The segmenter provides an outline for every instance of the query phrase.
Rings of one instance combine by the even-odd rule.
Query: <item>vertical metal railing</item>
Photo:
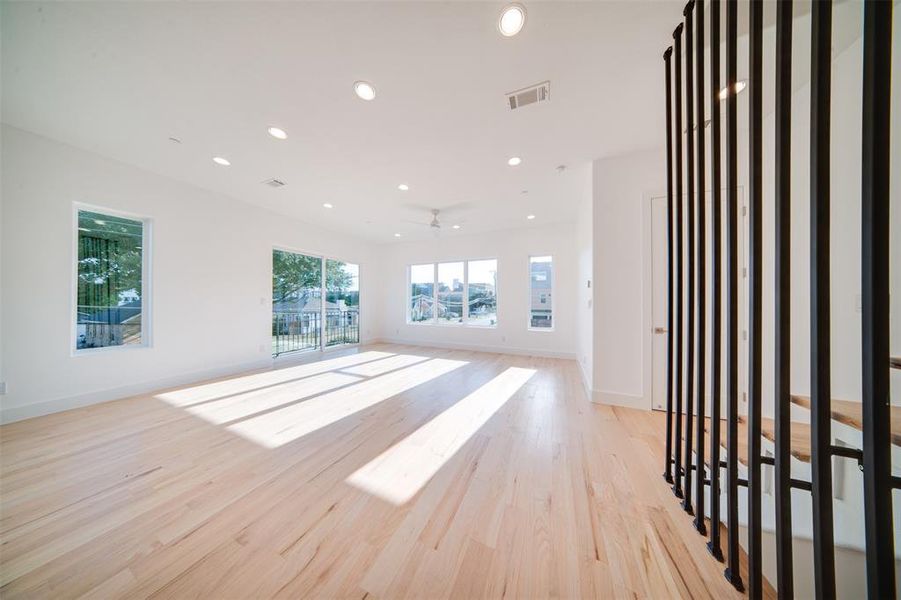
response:
[[[674,457],[674,479],[673,492],[677,498],[683,498],[682,477],[682,464],[681,460],[684,384],[683,354],[684,348],[684,304],[683,271],[684,252],[683,243],[684,224],[682,184],[683,174],[682,151],[682,102],[681,53],[683,24],[679,23],[673,33],[675,53],[674,68],[674,76],[675,92],[674,96],[675,112],[674,134],[675,140],[675,183],[676,223],[675,276],[676,286],[675,295],[677,299],[675,318],[675,408]]]
[[[711,357],[710,470],[710,540],[707,548],[717,560],[723,560],[720,538],[720,488],[721,400],[721,363],[722,359],[721,332],[722,289],[721,270],[722,254],[721,177],[720,76],[720,0],[710,0],[710,87],[708,95],[711,107],[711,168],[712,210],[711,285],[712,293],[711,322]]]
[[[831,450],[831,411],[830,284],[830,130],[831,108],[831,0],[811,3],[811,97],[810,120],[810,268],[811,322],[810,326],[811,378],[811,475],[812,493],[815,591],[819,598],[834,598],[835,592]]]
[[[862,387],[864,506],[868,592],[870,598],[895,597],[895,587],[892,490],[898,480],[892,478],[890,441],[889,324],[889,211],[891,72],[892,2],[867,0],[864,5],[863,47],[862,136],[862,260]]]
[[[763,486],[761,468],[761,432],[762,322],[762,236],[763,217],[762,194],[762,112],[763,0],[750,0],[749,7],[749,193],[748,211],[749,215],[749,292],[748,405],[748,590],[750,598],[756,600],[762,597],[762,582],[761,507]]]
[[[744,587],[740,572],[739,551],[739,541],[738,488],[739,484],[738,457],[739,436],[738,427],[738,341],[739,337],[738,316],[739,295],[738,287],[738,214],[737,137],[737,96],[735,92],[737,81],[737,0],[728,0],[726,6],[726,181],[727,207],[727,242],[726,246],[727,278],[726,304],[727,308],[726,392],[727,404],[727,448],[726,471],[727,537],[727,565],[725,576],[737,590],[743,591]]]
[[[863,449],[840,447],[832,444],[830,266],[831,0],[811,3],[810,162],[810,232],[811,482],[792,478],[791,371],[791,141],[793,1],[779,0],[776,5],[774,149],[774,416],[774,456],[762,456],[763,216],[763,0],[749,0],[748,245],[748,336],[747,479],[739,478],[738,346],[739,342],[739,204],[737,132],[737,0],[726,0],[725,87],[720,92],[720,0],[710,0],[710,88],[705,87],[704,1],[690,0],[664,57],[666,67],[668,307],[666,477],[700,533],[705,534],[705,486],[710,485],[709,551],[719,560],[724,559],[720,543],[720,469],[726,467],[726,578],[741,592],[739,529],[739,486],[747,486],[747,579],[749,598],[764,596],[762,537],[763,464],[775,467],[776,585],[780,599],[794,597],[792,493],[796,488],[812,493],[815,597],[836,597],[832,478],[832,457],[857,459],[863,471],[867,590],[871,598],[893,598],[895,590],[892,490],[901,486],[901,477],[892,477],[889,357],[889,158],[892,2],[864,0],[861,240]],[[707,399],[706,275],[707,261],[705,100],[711,100],[711,235],[710,442],[709,478],[705,470],[705,411]],[[726,460],[720,461],[720,387],[725,368]],[[725,166],[721,154],[720,99],[725,103]],[[722,237],[721,167],[725,169],[725,249]],[[681,78],[683,28],[685,35],[685,85]],[[725,358],[720,341],[724,317],[726,333]],[[686,146],[686,166],[682,165],[682,135]],[[725,251],[725,287],[720,275]],[[683,201],[683,176],[688,190]]]
[[[791,434],[790,413],[791,393],[790,384],[791,320],[790,270],[791,260],[791,144],[792,0],[781,0],[777,5],[776,37],[775,128],[775,299],[774,365],[775,401],[775,492],[777,589],[781,598],[793,598],[792,521],[791,494]]]
[[[667,482],[673,483],[672,471],[673,413],[673,354],[674,347],[673,331],[674,327],[673,318],[673,209],[672,132],[672,94],[671,67],[672,45],[666,49],[663,56],[665,67],[666,162],[667,184],[667,304],[667,348],[666,415],[665,464],[664,477]]]
[[[692,474],[693,462],[692,449],[694,388],[695,382],[695,365],[694,361],[696,320],[695,315],[695,250],[694,169],[694,151],[693,136],[694,132],[693,99],[693,14],[694,0],[690,0],[684,9],[685,25],[685,70],[686,144],[686,159],[687,203],[688,210],[687,221],[688,241],[687,338],[687,350],[685,406],[686,410],[685,419],[684,496],[682,504],[685,511],[692,515],[693,511],[691,496],[692,490]]]
[[[697,408],[695,458],[697,467],[695,497],[695,528],[701,535],[706,535],[705,514],[705,472],[704,468],[705,454],[704,447],[705,437],[706,371],[706,211],[705,145],[705,110],[704,75],[705,67],[704,52],[705,48],[704,35],[704,0],[695,0],[696,41],[695,73],[696,127],[696,155],[697,177],[696,187],[697,243],[697,315],[696,348],[697,359],[696,404]]]

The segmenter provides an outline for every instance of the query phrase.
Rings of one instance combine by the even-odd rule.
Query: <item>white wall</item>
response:
[[[575,358],[577,350],[575,329],[586,325],[577,321],[575,292],[578,273],[574,224],[502,231],[481,235],[469,235],[445,232],[438,238],[423,242],[400,243],[386,248],[382,256],[384,299],[382,317],[384,325],[381,335],[386,340],[410,343]],[[412,264],[461,260],[472,258],[498,258],[498,323],[496,328],[410,324],[406,322],[407,290],[407,267]],[[555,284],[553,299],[555,325],[553,331],[532,331],[528,330],[529,300],[529,255],[552,255],[554,260]]]
[[[271,254],[273,245],[329,255],[361,265],[361,335],[364,341],[374,338],[378,316],[376,254],[373,246],[56,142],[4,125],[2,131],[2,287],[0,291],[3,373],[9,392],[0,398],[1,419],[11,420],[150,390],[224,372],[270,364]],[[73,267],[73,202],[82,202],[152,218],[152,348],[120,348],[72,357],[71,338]]]
[[[651,400],[650,377],[650,292],[646,276],[649,271],[644,232],[649,216],[650,197],[665,193],[665,155],[660,149],[595,160],[593,166],[593,269],[594,273],[593,396],[595,401],[649,409]]]
[[[590,398],[593,387],[593,325],[594,321],[593,306],[594,279],[593,266],[594,262],[593,225],[592,171],[586,168],[585,176],[586,180],[584,197],[580,199],[577,216],[576,231],[578,270],[575,313],[577,317],[577,358],[579,362],[585,388]]]

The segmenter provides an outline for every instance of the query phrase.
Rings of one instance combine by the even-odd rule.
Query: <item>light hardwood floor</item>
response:
[[[662,478],[663,415],[591,404],[583,391],[577,364],[571,361],[380,344],[326,357],[319,361],[161,392],[33,419],[0,427],[0,597],[123,597],[300,597],[725,598],[737,597]]]

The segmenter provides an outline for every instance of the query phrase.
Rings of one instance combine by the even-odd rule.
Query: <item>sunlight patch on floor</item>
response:
[[[511,367],[461,400],[348,477],[346,482],[395,505],[402,505],[418,493],[438,471],[535,373],[534,369]]]
[[[334,423],[348,416],[364,410],[405,391],[448,373],[467,364],[463,361],[435,358],[337,390],[320,395],[302,402],[230,425],[226,428],[249,440],[270,448],[275,448]]]
[[[374,362],[370,362],[340,369],[341,373],[366,377],[372,377],[380,375],[393,370],[405,367],[428,360],[430,357],[407,354],[402,354],[380,360]]]
[[[370,351],[289,367],[277,369],[205,384],[187,387],[156,395],[156,397],[174,406],[181,407],[196,403],[220,398],[327,372],[354,366],[366,362],[392,357],[394,353]]]
[[[192,414],[217,425],[237,420],[304,399],[308,399],[326,392],[363,381],[363,377],[339,373],[330,372],[322,374],[227,397],[221,400],[197,404],[184,409]]]

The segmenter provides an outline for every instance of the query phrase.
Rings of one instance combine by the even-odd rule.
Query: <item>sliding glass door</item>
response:
[[[325,308],[325,346],[331,346],[359,343],[359,312],[360,308],[359,285],[359,265],[328,259],[326,263],[326,286],[327,294]]]
[[[321,348],[321,336],[322,262],[322,258],[278,250],[273,250],[272,342],[272,352],[274,356],[288,352]]]
[[[272,317],[272,356],[291,352],[322,349],[328,347],[359,343],[359,266],[355,264],[282,250],[273,250]]]

